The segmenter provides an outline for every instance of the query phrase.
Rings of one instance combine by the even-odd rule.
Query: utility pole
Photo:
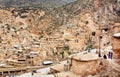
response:
[[[100,48],[102,36],[100,35],[101,33],[100,24],[99,26],[99,32],[100,32],[99,36],[98,40],[99,38],[99,50],[98,57],[101,57],[101,51],[100,53],[101,46]]]

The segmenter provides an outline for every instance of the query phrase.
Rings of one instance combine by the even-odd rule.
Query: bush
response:
[[[70,50],[69,45],[65,45],[64,48],[64,50],[69,50],[69,48]]]
[[[71,52],[70,51],[66,52],[69,54],[67,55],[71,55]]]
[[[92,31],[92,36],[95,36],[96,34],[95,30],[93,33]]]
[[[62,55],[62,58],[64,58],[64,52],[63,50],[60,54]]]
[[[92,50],[93,46],[92,44],[90,45],[88,45],[85,50],[88,50],[86,49],[91,48]]]

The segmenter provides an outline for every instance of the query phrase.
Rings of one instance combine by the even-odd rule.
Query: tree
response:
[[[85,50],[88,50],[86,49],[91,48],[92,50],[93,46],[92,44],[90,45],[88,45]]]

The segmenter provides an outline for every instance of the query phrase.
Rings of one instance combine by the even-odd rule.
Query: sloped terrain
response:
[[[74,0],[0,0],[0,3],[1,7],[28,7],[26,6],[37,7],[47,9],[51,9],[62,6],[71,2],[76,1]]]
[[[118,0],[78,0],[76,1],[71,3],[55,9],[51,11],[47,12],[44,11],[39,9],[34,9],[17,8],[1,9],[0,12],[0,41],[1,54],[5,54],[1,57],[1,62],[5,62],[7,61],[3,59],[16,59],[16,57],[23,58],[23,55],[20,54],[22,53],[18,53],[18,50],[23,50],[22,54],[29,54],[29,53],[34,51],[37,52],[37,50],[40,54],[36,57],[32,59],[35,61],[32,61],[33,65],[40,65],[38,64],[42,62],[42,60],[50,59],[55,61],[59,61],[63,60],[69,55],[72,53],[81,51],[86,50],[89,48],[98,48],[99,44],[98,45],[99,41],[100,32],[103,36],[101,42],[101,46],[102,50],[105,46],[107,46],[111,45],[111,33],[112,35],[111,27],[116,23],[120,23],[120,1]],[[102,76],[100,75],[99,77],[104,77],[105,73],[106,73],[103,69],[100,74],[104,74]],[[105,70],[111,69],[110,70],[113,71],[113,75],[118,72],[116,72],[109,67]],[[105,29],[109,30],[106,32],[101,33],[100,31],[106,30]],[[30,58],[29,57],[25,55],[24,56],[25,58],[26,56],[28,60]],[[45,0],[42,1],[47,4],[49,1],[44,2]],[[55,3],[59,3],[60,0],[56,0],[57,2]],[[32,2],[35,0],[29,0]],[[110,74],[109,70],[108,73],[106,74]],[[36,0],[36,4],[37,2],[39,0]],[[11,3],[12,4],[15,2]]]

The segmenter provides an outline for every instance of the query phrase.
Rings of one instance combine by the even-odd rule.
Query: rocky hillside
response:
[[[111,0],[107,1],[107,0],[102,1],[98,0],[84,0],[86,1],[82,0],[78,0],[78,1],[72,3],[66,6],[59,8],[56,9],[51,12],[50,12],[43,18],[51,17],[51,19],[57,20],[58,18],[59,23],[60,22],[59,20],[62,19],[64,19],[63,22],[65,19],[68,20],[72,18],[76,18],[74,17],[79,18],[81,17],[79,16],[84,14],[87,13],[91,13],[92,17],[93,16],[95,23],[101,25],[99,24],[104,25],[108,25],[114,21],[114,23],[116,19],[117,21],[116,17],[117,19],[119,15],[120,17],[119,13],[120,15],[120,1],[118,0]],[[108,22],[107,24],[104,22]],[[79,17],[77,17],[78,15]],[[62,25],[62,22],[61,23]]]
[[[37,7],[46,9],[50,9],[62,6],[71,2],[76,1],[74,0],[0,0],[0,6],[3,7],[28,7],[26,6]]]
[[[66,24],[71,23],[74,25],[72,26],[78,26],[76,27],[80,28],[82,27],[85,31],[83,31],[87,33],[88,31],[92,32],[96,31],[94,32],[100,32],[97,30],[103,30],[107,28],[108,29],[116,23],[120,22],[119,20],[120,16],[119,18],[120,10],[120,1],[118,0],[108,0],[110,1],[104,0],[84,0],[86,1],[82,0],[79,0],[63,7],[59,8],[56,9],[51,12],[47,13],[46,15],[41,17],[40,20],[39,24],[41,24],[37,27],[40,29],[47,30],[46,32],[48,31],[55,32],[52,30],[51,29],[57,28],[62,25],[68,25]],[[106,40],[111,40],[109,39],[103,38]],[[111,34],[106,35],[108,36],[104,36],[107,37]],[[100,34],[98,33],[97,33],[95,34]],[[105,40],[104,44],[106,42]],[[86,30],[85,29],[86,27]]]
[[[86,24],[86,26],[90,28],[89,24],[95,24],[93,27],[95,26],[96,28],[100,27],[98,26],[105,27],[113,25],[115,22],[119,22],[120,10],[120,1],[118,0],[111,0],[107,1],[107,0],[102,1],[98,0],[78,0],[74,2],[59,8],[57,8],[49,12],[46,12],[46,14],[41,16],[40,17],[34,14],[34,16],[31,17],[38,17],[39,18],[35,19],[37,21],[33,21],[35,20],[29,16],[28,16],[27,20],[29,18],[31,18],[31,22],[30,20],[29,23],[32,23],[30,27],[35,28],[37,27],[38,30],[44,29],[42,30],[49,29],[49,27],[57,27],[63,25],[65,25],[70,22],[73,23],[75,24],[73,25],[81,25],[81,23]],[[19,12],[18,15],[13,14],[14,17],[18,16],[22,14],[24,15],[25,11],[27,13],[24,8],[20,10],[19,8]],[[16,11],[11,9],[12,13]],[[83,19],[86,17],[87,17],[87,19]],[[90,22],[89,19],[92,19]],[[37,25],[33,24],[36,23]],[[75,20],[74,22],[72,21]],[[92,20],[92,23],[91,22]]]
[[[98,48],[99,45],[98,42],[100,34],[104,35],[103,36],[101,42],[101,47],[102,49],[107,46],[111,45],[111,32],[112,34],[111,27],[116,23],[120,23],[120,0],[78,0],[74,2],[55,9],[51,11],[47,12],[43,11],[43,10],[31,8],[27,9],[23,8],[17,8],[1,9],[0,12],[0,43],[1,53],[4,53],[4,57],[1,57],[0,61],[3,62],[7,61],[3,59],[15,59],[16,56],[21,57],[18,52],[19,51],[23,51],[22,54],[29,54],[30,52],[37,51],[40,53],[37,57],[33,58],[34,60],[35,65],[40,65],[37,63],[39,63],[43,60],[47,59],[51,59],[55,61],[59,61],[64,59],[69,55],[72,53],[81,51],[86,50],[89,48]],[[7,53],[11,53],[12,51],[12,55]],[[33,1],[35,0],[31,0],[29,1]],[[23,56],[26,57],[26,55]]]

